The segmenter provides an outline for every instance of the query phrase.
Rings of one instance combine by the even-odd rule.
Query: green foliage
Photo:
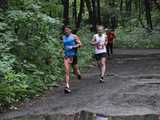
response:
[[[121,28],[116,30],[116,34],[117,36],[116,35],[115,47],[122,48],[160,48],[160,36],[159,31],[156,31],[148,32],[144,29],[140,28],[134,28],[134,30],[130,31],[129,29],[125,29]]]
[[[27,8],[19,10],[21,9],[18,6],[16,11],[11,9],[15,6],[11,6],[11,8],[3,14],[0,15],[2,20],[0,23],[0,52],[1,50],[0,57],[0,107],[4,106],[8,106],[20,100],[23,100],[42,93],[44,89],[47,89],[47,86],[50,86],[58,80],[62,80],[64,71],[62,65],[63,61],[62,57],[60,53],[60,49],[62,48],[57,39],[60,31],[61,23],[58,19],[52,18],[42,13],[37,11],[33,11]],[[25,6],[27,3],[21,3]],[[32,5],[29,2],[28,5]]]
[[[86,28],[81,29],[77,34],[80,36],[82,44],[83,45],[81,49],[80,47],[79,54],[79,59],[80,59],[79,63],[80,67],[83,67],[90,63],[90,61],[92,58],[93,50],[91,45],[90,44],[91,38],[92,40],[92,36],[91,32],[90,32],[88,27],[84,27]]]
[[[63,6],[60,1],[61,0],[51,0],[47,2],[45,2],[42,6],[41,11],[45,13],[50,16],[55,17],[61,17],[62,19],[63,11]]]

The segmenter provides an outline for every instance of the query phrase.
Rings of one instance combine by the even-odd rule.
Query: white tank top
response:
[[[95,50],[95,54],[104,53],[106,53],[106,44],[105,46],[106,38],[107,36],[104,34],[103,33],[100,37],[98,34],[95,34],[94,37],[95,40],[97,44],[96,43]]]

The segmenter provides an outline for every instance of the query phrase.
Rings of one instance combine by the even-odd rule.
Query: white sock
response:
[[[69,83],[66,83],[66,87],[69,88]]]

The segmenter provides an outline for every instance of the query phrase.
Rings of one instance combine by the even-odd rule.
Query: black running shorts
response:
[[[77,56],[73,56],[73,60],[72,65],[76,65],[78,63],[78,59]]]
[[[98,53],[100,54],[95,54],[95,59],[98,61],[102,59],[100,58],[106,57],[106,53]]]

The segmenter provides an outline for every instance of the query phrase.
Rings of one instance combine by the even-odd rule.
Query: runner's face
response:
[[[103,32],[103,28],[98,28],[97,31],[99,35],[102,35]]]
[[[67,35],[71,34],[71,29],[66,27],[64,30],[65,34]]]

